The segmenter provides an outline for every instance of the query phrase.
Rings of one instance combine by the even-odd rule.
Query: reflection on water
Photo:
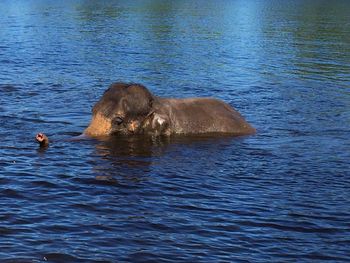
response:
[[[103,156],[116,157],[121,157],[125,156],[130,157],[151,157],[155,155],[170,142],[170,138],[166,137],[159,137],[139,136],[135,135],[130,137],[123,136],[109,137],[102,140],[100,144],[96,146],[99,155]]]
[[[176,158],[183,158],[177,155],[182,155],[181,151],[185,148],[187,150],[193,148],[198,149],[202,149],[204,154],[207,154],[206,158],[211,158],[212,151],[216,151],[225,145],[230,145],[233,139],[239,141],[244,137],[237,137],[225,136],[223,137],[210,135],[192,136],[174,136],[170,137],[164,136],[159,137],[138,135],[133,136],[107,137],[100,137],[96,143],[94,155],[100,157],[93,160],[97,163],[93,166],[92,170],[98,180],[117,180],[118,178],[138,180],[137,177],[153,173],[151,167],[164,164],[164,156],[174,154],[171,158],[170,162],[176,162]],[[178,149],[182,150],[178,152]]]
[[[195,1],[16,1],[2,0],[0,7],[0,262],[239,262],[308,262],[312,261],[349,262],[350,242],[348,238],[350,217],[349,137],[350,127],[350,2],[345,0],[325,1],[282,1],[275,0]],[[231,138],[176,137],[168,138],[135,137],[104,138],[73,141],[67,139],[80,134],[89,123],[92,106],[113,81],[130,81],[142,83],[158,96],[175,97],[208,96],[220,98],[238,109],[259,132],[254,136]],[[45,132],[51,139],[50,147],[44,151],[38,150],[33,138],[37,132]]]
[[[145,174],[150,173],[150,167],[152,164],[152,157],[161,151],[162,144],[161,142],[161,138],[155,139],[151,137],[137,136],[133,136],[129,137],[109,137],[102,139],[96,146],[95,154],[100,157],[100,158],[93,167],[93,173],[96,174],[96,179],[103,180],[114,181],[120,179],[136,181],[142,180]]]
[[[168,137],[170,136],[146,136],[142,135],[124,136],[119,136],[99,138],[99,144],[96,145],[97,154],[103,157],[121,157],[125,156],[130,157],[145,157],[160,156],[164,154],[167,148],[173,145],[187,147],[190,145],[195,145],[199,143],[213,146],[223,142],[229,143],[231,140],[244,137],[236,137],[224,135],[225,136],[215,135],[191,135],[187,136],[179,135]]]

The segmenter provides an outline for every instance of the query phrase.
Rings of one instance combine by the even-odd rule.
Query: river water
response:
[[[350,5],[349,1],[239,1],[133,1],[5,1],[0,3],[0,262],[321,262],[350,262]],[[65,140],[81,133],[89,123],[92,106],[113,81],[139,82],[160,96],[175,97],[212,96],[232,104],[258,131],[255,136],[233,138],[183,137],[150,139],[141,137],[94,139],[74,142]],[[47,150],[39,150],[33,138],[38,131],[46,132],[53,142]]]

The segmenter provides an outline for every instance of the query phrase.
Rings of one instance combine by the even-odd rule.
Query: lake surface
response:
[[[344,1],[172,1],[64,1],[0,1],[0,262],[321,262],[350,262],[350,1]],[[210,96],[220,98],[235,107],[258,131],[255,136],[214,138],[206,137],[181,137],[152,139],[142,137],[93,139],[73,142],[65,140],[81,133],[90,121],[92,107],[108,86],[115,81],[140,82],[159,96],[176,97]],[[35,134],[40,131],[48,134],[52,142],[48,150],[40,150],[34,141]]]

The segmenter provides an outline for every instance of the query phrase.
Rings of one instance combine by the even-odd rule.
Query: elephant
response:
[[[91,137],[107,136],[112,135],[129,135],[140,134],[156,136],[189,135],[209,134],[238,136],[254,134],[256,131],[243,117],[239,112],[223,101],[213,98],[186,98],[182,99],[168,98],[164,98],[153,95],[146,87],[140,84],[119,82],[111,84],[94,106],[92,110],[92,118],[88,127],[84,130],[83,135]],[[43,133],[37,134],[37,141],[42,144],[48,143],[48,139]]]
[[[186,134],[223,133],[235,135],[247,135],[255,133],[255,129],[249,124],[245,120],[237,111],[227,104],[217,99],[211,98],[187,98],[183,99],[165,98],[158,97],[154,95],[144,86],[140,84],[114,83],[105,91],[101,99],[94,105],[92,119],[89,126],[85,129],[84,134],[91,136],[95,136],[119,134],[136,134],[161,135]]]

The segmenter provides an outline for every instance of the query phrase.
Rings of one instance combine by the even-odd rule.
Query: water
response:
[[[350,262],[350,257],[350,142],[350,3],[346,1],[165,1],[73,1],[4,1],[0,5],[0,262],[330,262]],[[79,134],[89,123],[92,107],[110,83],[116,81],[141,82],[158,95],[172,97],[211,96],[225,100],[239,110],[258,131],[256,136],[233,138],[184,137],[152,139],[139,137],[123,138],[105,138],[73,142],[65,140]],[[33,138],[38,131],[46,132],[53,142],[48,150],[39,150]]]

